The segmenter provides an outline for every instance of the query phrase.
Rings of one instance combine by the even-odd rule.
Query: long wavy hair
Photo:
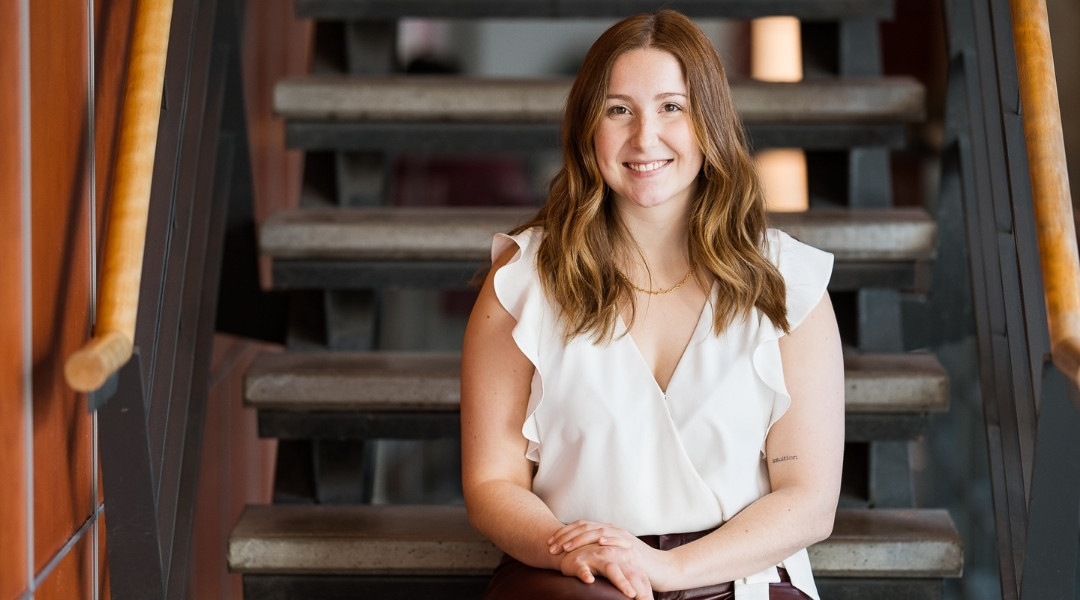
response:
[[[687,17],[675,11],[665,10],[626,18],[603,33],[591,47],[568,96],[562,127],[563,166],[550,183],[549,199],[534,217],[511,233],[538,226],[546,232],[538,249],[537,266],[545,293],[562,312],[565,339],[587,334],[597,342],[612,339],[620,305],[628,303],[634,315],[634,293],[628,282],[617,274],[616,259],[638,248],[616,212],[610,188],[604,183],[595,154],[594,138],[604,113],[613,63],[628,50],[647,48],[668,52],[680,62],[688,89],[688,112],[704,161],[690,205],[688,227],[688,256],[699,284],[707,290],[715,281],[720,290],[715,299],[713,328],[716,334],[756,306],[778,327],[788,332],[784,279],[766,256],[767,217],[763,189],[756,174],[722,63],[709,39]]]

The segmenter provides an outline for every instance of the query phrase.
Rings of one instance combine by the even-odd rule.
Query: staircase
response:
[[[418,155],[460,157],[463,153],[534,157],[557,148],[559,113],[570,82],[561,78],[503,80],[449,75],[395,75],[398,20],[405,18],[611,18],[658,8],[654,1],[635,0],[296,0],[299,16],[319,19],[319,52],[312,75],[278,82],[274,109],[287,120],[288,144],[307,153],[305,193],[300,208],[275,214],[262,226],[260,248],[272,261],[274,288],[294,295],[287,351],[260,356],[246,376],[245,403],[257,411],[260,436],[280,439],[274,505],[248,506],[229,538],[229,568],[243,574],[246,599],[323,598],[478,598],[501,553],[467,525],[457,477],[459,331],[453,318],[440,319],[428,313],[468,298],[467,283],[488,258],[491,236],[522,221],[535,206],[497,206],[485,197],[470,206],[397,205],[406,165]],[[911,199],[893,198],[888,152],[906,146],[908,127],[924,119],[925,91],[916,80],[882,76],[877,23],[893,14],[891,0],[687,0],[664,3],[693,17],[744,18],[784,14],[804,19],[806,81],[798,83],[731,82],[754,147],[801,147],[809,152],[811,210],[771,215],[773,225],[837,257],[830,287],[845,343],[847,443],[841,504],[832,537],[808,549],[823,598],[940,599],[943,579],[960,577],[963,564],[961,539],[946,510],[914,506],[907,443],[926,434],[930,414],[948,410],[949,392],[945,371],[932,355],[903,352],[901,295],[926,292],[937,245],[936,220]],[[416,328],[444,326],[403,350],[394,333]],[[388,493],[387,479],[422,478],[413,492]],[[425,309],[409,311],[410,291],[420,289]]]

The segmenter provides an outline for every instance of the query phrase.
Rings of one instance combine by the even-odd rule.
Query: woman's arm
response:
[[[591,542],[631,549],[648,574],[654,588],[659,591],[687,589],[745,577],[776,564],[801,549],[827,537],[831,531],[839,494],[844,440],[844,384],[842,352],[835,317],[827,294],[798,328],[779,340],[786,385],[793,401],[785,414],[772,426],[765,444],[772,492],[754,502],[714,532],[694,542],[666,552],[657,552],[618,528],[592,523],[567,525],[556,534],[556,544],[565,552]]]
[[[515,344],[511,334],[516,322],[495,296],[493,281],[495,272],[509,261],[517,249],[514,245],[495,261],[483,285],[470,317],[464,337],[461,371],[461,428],[463,488],[469,520],[476,529],[513,557],[531,566],[558,570],[560,557],[547,552],[546,540],[561,524],[542,501],[530,491],[534,465],[525,456],[527,441],[521,433],[529,398],[534,367]]]
[[[591,584],[601,574],[628,597],[652,598],[646,573],[636,565],[627,563],[619,549],[587,545],[574,552],[550,551],[552,534],[564,525],[531,490],[534,464],[525,457],[527,442],[521,431],[525,417],[535,368],[514,342],[511,333],[517,322],[504,308],[494,292],[493,275],[512,259],[517,249],[513,246],[496,260],[484,283],[467,325],[463,347],[461,373],[461,428],[463,489],[470,523],[501,549],[528,566],[557,570]]]

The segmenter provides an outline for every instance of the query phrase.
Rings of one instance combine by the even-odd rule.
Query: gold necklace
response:
[[[692,266],[687,274],[676,284],[672,287],[667,289],[653,290],[645,289],[637,286],[620,270],[616,268],[617,274],[633,289],[639,292],[651,295],[662,295],[670,293],[682,287],[689,279],[694,272],[694,268]]]

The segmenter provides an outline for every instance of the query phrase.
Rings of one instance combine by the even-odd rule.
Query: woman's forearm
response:
[[[772,492],[756,501],[709,535],[686,545],[668,551],[664,559],[666,563],[653,583],[657,590],[688,589],[746,577],[778,564],[796,552],[826,538],[831,532],[836,506],[835,502],[813,497],[795,487]]]
[[[563,525],[534,493],[508,481],[494,480],[474,485],[466,491],[466,502],[469,519],[473,527],[506,553],[529,566],[559,570],[562,554],[553,554],[549,551],[548,540],[553,533]]]

